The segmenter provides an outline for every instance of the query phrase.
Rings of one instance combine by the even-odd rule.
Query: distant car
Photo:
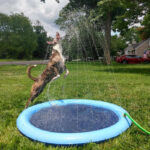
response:
[[[144,58],[140,56],[134,55],[125,55],[121,56],[118,56],[116,59],[116,60],[118,63],[129,64],[127,63],[131,64],[144,63],[150,63],[150,58]]]

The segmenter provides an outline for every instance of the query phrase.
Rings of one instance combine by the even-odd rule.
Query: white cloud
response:
[[[69,0],[60,0],[60,3],[58,3],[54,0],[46,0],[46,3],[40,2],[40,0],[0,0],[1,3],[0,8],[0,12],[3,13],[8,14],[15,13],[19,13],[23,12],[25,16],[29,17],[32,22],[35,23],[37,19],[38,20],[39,20],[44,27],[45,29],[48,33],[48,35],[53,36],[55,35],[56,31],[58,31],[62,34],[64,34],[64,32],[60,31],[58,26],[54,23],[56,19],[57,19],[59,15],[59,11],[67,4]]]

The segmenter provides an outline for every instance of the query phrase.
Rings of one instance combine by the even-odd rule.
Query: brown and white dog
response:
[[[66,72],[64,76],[64,79],[69,73],[69,72],[65,65],[65,60],[61,52],[62,51],[54,50],[53,48],[52,54],[49,59],[49,61],[45,69],[42,74],[38,77],[37,78],[32,76],[31,73],[31,69],[34,67],[36,67],[36,65],[30,66],[27,68],[27,71],[28,77],[34,81],[35,81],[33,85],[32,84],[31,92],[30,96],[26,104],[25,108],[27,108],[31,102],[32,101],[42,92],[47,83],[55,80],[60,77],[61,73],[62,74],[65,70]]]

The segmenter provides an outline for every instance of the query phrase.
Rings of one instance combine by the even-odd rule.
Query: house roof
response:
[[[137,44],[134,48],[136,48],[141,45],[147,41],[150,41],[150,38],[147,39],[142,41],[138,43]]]
[[[134,44],[132,44],[133,46],[133,48],[135,48],[142,44],[145,40],[138,43]]]
[[[134,44],[131,45],[126,48],[125,47],[125,51],[129,48],[133,47],[132,48],[134,49],[141,45],[145,42],[149,40],[150,40],[150,38],[147,39],[142,41],[138,43]]]

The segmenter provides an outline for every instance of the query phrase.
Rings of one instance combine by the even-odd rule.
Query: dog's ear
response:
[[[60,3],[60,1],[58,0],[55,1],[58,3]],[[45,3],[45,0],[42,0],[40,1]]]
[[[60,1],[58,0],[55,1],[58,3],[60,3]]]
[[[45,0],[42,0],[40,1],[45,3]]]

